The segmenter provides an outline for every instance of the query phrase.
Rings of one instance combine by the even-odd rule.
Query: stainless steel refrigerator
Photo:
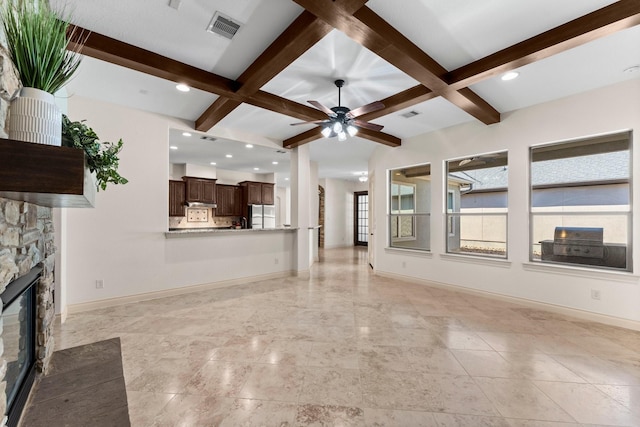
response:
[[[275,206],[271,205],[249,205],[249,228],[256,229],[262,229],[275,228]]]

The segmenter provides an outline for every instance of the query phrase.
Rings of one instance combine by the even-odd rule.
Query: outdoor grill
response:
[[[626,268],[626,246],[618,244],[605,244],[603,240],[604,232],[604,228],[574,227],[556,227],[554,233],[554,240],[546,240],[541,242],[541,259],[544,261],[554,261],[558,262],[584,264],[602,266],[617,268]]]
[[[603,228],[569,227],[556,227],[554,232],[553,251],[553,255],[562,256],[569,256],[600,259],[604,258]]]

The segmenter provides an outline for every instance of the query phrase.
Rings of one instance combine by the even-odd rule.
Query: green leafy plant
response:
[[[107,142],[100,142],[96,133],[82,121],[78,122],[71,122],[69,118],[63,114],[62,119],[62,145],[65,146],[83,149],[86,153],[88,166],[91,172],[96,174],[96,184],[97,190],[105,190],[108,183],[117,184],[125,184],[129,181],[120,175],[117,170],[119,165],[119,159],[118,155],[123,147],[123,142],[121,138],[117,143]]]
[[[2,14],[1,19],[10,55],[20,75],[23,86],[39,89],[53,94],[59,89],[70,79],[77,69],[82,58],[77,51],[66,50],[68,44],[71,39],[78,50],[83,44],[84,35],[74,27],[69,28],[69,23],[59,18],[49,5],[48,0],[3,0]]]

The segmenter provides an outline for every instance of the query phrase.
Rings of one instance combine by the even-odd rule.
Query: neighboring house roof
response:
[[[547,185],[591,183],[605,181],[630,179],[629,165],[629,151],[618,151],[609,153],[537,162],[533,163],[531,173],[533,186]],[[480,169],[461,172],[457,172],[450,174],[457,178],[471,180],[473,184],[473,190],[489,190],[493,189],[500,190],[507,188],[508,180],[508,169],[504,166]]]

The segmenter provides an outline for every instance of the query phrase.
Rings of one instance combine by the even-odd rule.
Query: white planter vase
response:
[[[22,90],[20,96],[12,101],[9,109],[8,128],[9,138],[11,139],[35,143],[60,146],[61,145],[62,123],[62,115],[55,103],[53,95],[38,89],[24,87]]]

